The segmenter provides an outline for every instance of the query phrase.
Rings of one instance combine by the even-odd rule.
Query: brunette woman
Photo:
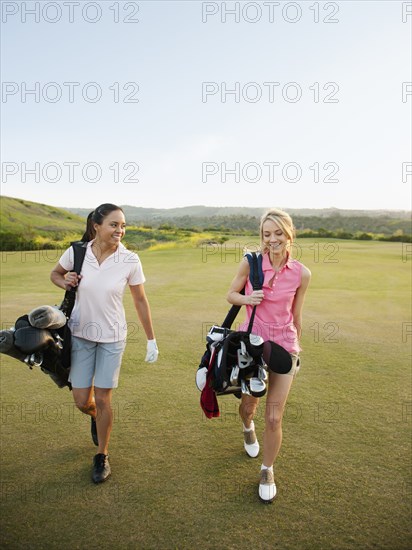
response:
[[[108,457],[108,448],[113,420],[111,404],[113,388],[117,387],[127,331],[127,327],[123,302],[124,290],[129,286],[137,313],[147,338],[146,362],[157,361],[158,353],[152,322],[150,308],[144,289],[145,276],[138,255],[126,249],[121,241],[125,234],[126,225],[124,213],[120,207],[107,203],[101,205],[88,215],[86,232],[81,239],[87,243],[85,259],[79,277],[73,270],[73,256],[71,248],[66,250],[51,273],[52,282],[63,289],[78,286],[75,305],[69,321],[72,337],[70,380],[75,404],[84,413],[91,416],[91,429],[93,441],[98,448],[98,453],[94,456],[92,478],[95,483],[105,481],[111,473]]]

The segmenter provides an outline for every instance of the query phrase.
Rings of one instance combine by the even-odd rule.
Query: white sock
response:
[[[273,464],[271,467],[265,466],[263,463],[261,466],[261,470],[266,469],[270,470],[273,474]]]
[[[248,432],[253,431],[255,428],[253,419],[250,426],[250,428],[246,428],[244,424],[243,425],[243,431]]]

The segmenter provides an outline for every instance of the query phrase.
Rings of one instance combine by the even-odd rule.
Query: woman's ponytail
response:
[[[81,239],[81,241],[86,242],[88,242],[94,239],[96,234],[94,227],[94,223],[95,223],[93,219],[94,211],[91,211],[87,217],[86,230]]]

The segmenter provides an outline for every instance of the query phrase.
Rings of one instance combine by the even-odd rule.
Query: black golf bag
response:
[[[70,367],[71,343],[71,333],[67,323],[75,303],[76,287],[66,292],[62,303],[59,308],[50,306],[41,306],[33,310],[28,314],[19,317],[12,328],[0,331],[0,352],[22,361],[28,365],[30,369],[38,367],[53,380],[60,389],[66,386],[71,390],[71,385],[68,380]],[[80,241],[71,243],[74,253],[74,271],[79,274],[83,263],[87,244]]]
[[[246,331],[234,331],[223,328],[224,332],[221,332],[222,327],[212,326],[207,338],[213,339],[210,345],[210,357],[209,362],[212,372],[210,379],[211,387],[217,395],[234,394],[238,396],[242,393],[260,397],[266,393],[266,383],[267,378],[266,367],[262,357],[263,351],[263,338]],[[218,340],[215,339],[218,333]]]
[[[254,320],[256,305],[253,310],[247,331],[234,331],[230,329],[239,311],[242,306],[232,306],[221,326],[212,326],[206,338],[207,345],[196,374],[196,384],[201,393],[201,406],[207,417],[219,416],[219,413],[216,396],[232,394],[239,398],[243,393],[257,397],[265,396],[267,376],[266,365],[263,359],[263,339],[259,336],[251,333]],[[255,253],[246,254],[250,267],[250,280],[254,290],[261,290],[263,283],[262,256]]]

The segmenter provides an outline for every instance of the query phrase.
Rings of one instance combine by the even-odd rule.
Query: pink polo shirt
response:
[[[99,264],[91,249],[92,241],[87,244],[86,254],[81,271],[82,278],[78,286],[75,305],[69,321],[69,326],[74,336],[97,342],[115,342],[125,340],[127,333],[127,328],[123,300],[124,291],[127,285],[136,285],[144,283],[145,279],[141,262],[137,254],[128,250],[120,242],[116,251],[99,265]],[[59,261],[60,265],[67,271],[72,270],[74,258],[71,247],[64,252]]]
[[[301,284],[302,264],[296,260],[289,259],[283,268],[276,274],[270,262],[269,253],[263,254],[262,266],[264,274],[264,281],[263,285],[264,299],[257,307],[252,332],[261,336],[265,341],[270,340],[282,346],[290,353],[298,353],[301,349],[298,341],[296,328],[293,323],[292,307],[296,291]],[[246,319],[238,329],[242,331],[247,330],[253,307],[248,305],[246,309]],[[248,278],[245,291],[246,295],[252,294],[253,288]]]

